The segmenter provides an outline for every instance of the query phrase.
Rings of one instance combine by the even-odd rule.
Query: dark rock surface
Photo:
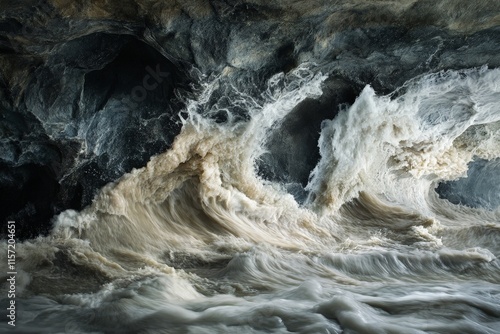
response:
[[[476,159],[469,164],[469,169],[465,178],[459,178],[458,180],[439,183],[437,190],[441,198],[444,198],[453,203],[467,206],[475,208],[484,208],[488,210],[494,210],[500,207],[500,183],[497,181],[500,174],[500,159],[487,160],[481,159]]]
[[[8,218],[18,220],[18,238],[32,237],[49,229],[52,215],[68,208],[78,209],[88,204],[101,186],[135,167],[143,166],[151,156],[167,149],[180,128],[177,115],[184,105],[176,92],[187,95],[191,84],[198,80],[189,71],[193,66],[205,74],[218,73],[229,66],[247,76],[257,89],[272,74],[289,70],[303,62],[313,62],[331,78],[325,83],[325,94],[316,101],[305,101],[290,114],[268,143],[271,154],[263,157],[259,170],[266,178],[304,185],[318,158],[316,146],[321,120],[334,117],[340,103],[351,103],[365,84],[371,84],[378,93],[388,93],[415,76],[444,69],[456,69],[487,65],[494,68],[500,65],[500,3],[496,1],[440,0],[366,1],[221,1],[217,0],[161,1],[6,0],[0,3],[0,217],[3,225]]]

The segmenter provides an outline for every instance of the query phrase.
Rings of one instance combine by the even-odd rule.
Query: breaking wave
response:
[[[135,170],[103,188],[90,206],[79,212],[67,210],[55,218],[52,234],[18,245],[19,320],[26,333],[78,332],[93,333],[176,333],[253,332],[350,333],[493,333],[500,325],[500,261],[500,226],[498,162],[500,158],[500,70],[484,68],[441,72],[416,78],[389,95],[380,96],[369,86],[365,87],[352,106],[345,107],[333,119],[323,121],[318,145],[321,157],[303,191],[308,198],[301,204],[288,192],[290,185],[263,179],[257,172],[257,164],[266,150],[266,140],[302,100],[320,97],[325,76],[312,65],[303,65],[290,73],[274,75],[258,95],[232,83],[239,74],[226,69],[219,77],[207,79],[197,97],[187,101],[187,108],[180,114],[183,127],[170,150],[152,158],[146,167]],[[224,86],[224,97],[214,94]]]

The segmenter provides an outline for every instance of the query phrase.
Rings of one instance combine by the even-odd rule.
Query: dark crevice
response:
[[[334,76],[323,83],[323,95],[317,99],[306,99],[291,111],[270,135],[266,145],[269,152],[260,157],[257,167],[258,174],[265,179],[286,184],[287,189],[300,201],[305,200],[305,193],[303,189],[307,184],[310,174],[320,159],[318,144],[322,122],[327,119],[333,119],[339,110],[339,106],[345,104],[352,104],[359,92],[352,83],[340,77]]]
[[[16,238],[31,238],[35,237],[39,234],[48,232],[49,226],[42,223],[51,219],[55,212],[54,202],[60,187],[53,172],[50,167],[33,164],[28,164],[18,167],[10,167],[3,164],[0,167],[0,181],[2,185],[2,191],[0,194],[0,201],[2,205],[0,208],[0,215],[3,219],[16,221]],[[6,232],[6,226],[4,225],[0,235],[5,238]]]

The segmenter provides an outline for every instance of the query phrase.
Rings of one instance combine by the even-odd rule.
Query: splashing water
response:
[[[324,76],[311,65],[303,65],[290,73],[275,75],[257,96],[230,83],[239,74],[228,71],[206,82],[198,98],[189,101],[182,117],[183,128],[170,150],[152,158],[145,168],[135,170],[103,188],[91,206],[79,212],[69,210],[56,217],[51,235],[18,245],[19,326],[26,333],[285,333],[495,333],[500,327],[500,210],[493,204],[474,207],[454,204],[434,192],[439,183],[466,177],[469,165],[473,160],[496,161],[500,156],[500,71],[485,68],[442,72],[415,79],[388,96],[378,96],[370,86],[365,87],[353,105],[323,123],[319,143],[321,158],[310,177],[307,202],[300,206],[282,184],[265,181],[256,174],[256,163],[265,151],[266,138],[280,127],[280,123],[303,99],[320,97]],[[482,181],[478,184],[498,190],[499,178],[492,172],[489,184]],[[230,106],[214,93],[223,86],[231,100]],[[492,198],[490,189],[475,194],[490,194],[483,199]]]

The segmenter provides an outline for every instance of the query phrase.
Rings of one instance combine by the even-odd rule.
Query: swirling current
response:
[[[334,118],[322,121],[318,142],[319,160],[310,173],[306,184],[266,177],[265,170],[280,170],[266,156],[273,147],[269,139],[281,133],[285,118],[303,101],[320,97],[326,77],[315,64],[304,64],[291,71],[274,75],[262,90],[244,89],[244,84],[224,86],[224,99],[230,98],[230,105],[215,92],[239,74],[228,70],[216,77],[202,78],[197,97],[185,97],[186,106],[179,115],[183,128],[168,151],[153,157],[145,167],[136,169],[104,187],[89,206],[81,211],[67,210],[55,217],[51,234],[17,244],[18,328],[27,333],[498,333],[500,326],[500,173],[500,70],[485,67],[433,73],[414,78],[386,96],[367,85],[351,104],[334,111]],[[289,163],[300,163],[300,151]],[[6,263],[5,253],[0,262]]]

